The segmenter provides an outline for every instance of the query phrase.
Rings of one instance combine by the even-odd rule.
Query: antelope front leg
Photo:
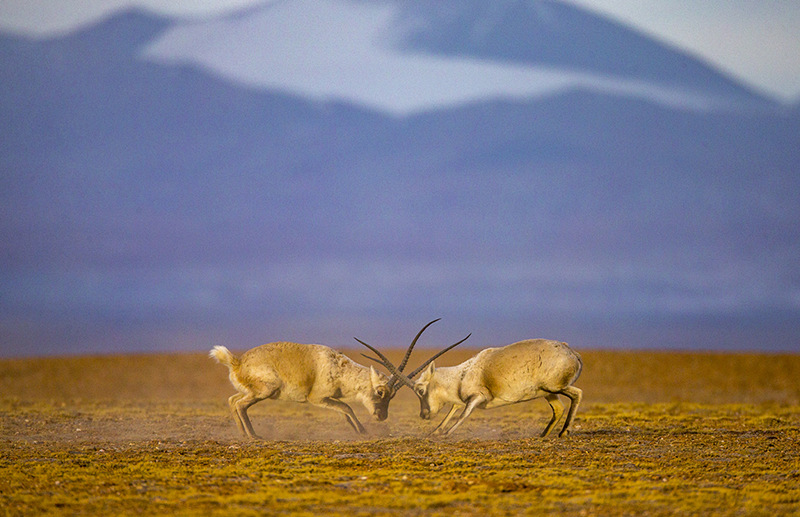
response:
[[[430,435],[435,434],[442,434],[444,429],[446,425],[450,420],[456,412],[459,406],[453,404],[448,413],[442,421],[429,433]]]
[[[463,423],[473,410],[481,404],[486,402],[486,398],[482,395],[475,395],[469,399],[466,406],[464,410],[456,422],[446,431],[444,433],[445,436],[449,436],[453,431]]]
[[[311,402],[318,406],[328,408],[343,414],[346,418],[348,423],[352,426],[355,431],[361,434],[366,434],[366,430],[356,417],[356,416],[351,407],[345,403],[335,399],[329,398],[324,398],[320,402]]]

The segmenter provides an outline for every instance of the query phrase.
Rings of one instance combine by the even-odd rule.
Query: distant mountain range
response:
[[[767,105],[771,102],[686,54],[667,47],[625,27],[593,15],[567,3],[547,0],[367,1],[315,0],[280,2],[233,17],[169,28],[144,49],[146,58],[165,63],[193,63],[235,81],[258,87],[294,92],[321,99],[343,99],[403,114],[489,98],[511,98],[524,100],[569,89],[586,89],[684,106]]]
[[[0,278],[7,288],[0,298],[0,353],[101,350],[111,336],[124,349],[187,347],[213,339],[297,339],[352,338],[350,320],[386,338],[431,316],[447,315],[451,322],[483,322],[484,340],[570,336],[597,346],[792,348],[800,329],[800,282],[796,265],[800,250],[800,106],[785,107],[756,93],[699,60],[569,4],[555,1],[297,1],[280,2],[217,21],[185,23],[130,10],[75,34],[45,41],[0,34],[0,241]],[[375,52],[354,52],[344,32],[320,37],[336,49],[293,39],[348,18]],[[259,36],[300,48],[292,59],[258,52]],[[304,51],[323,55],[327,47],[337,59],[327,68],[303,70]],[[305,24],[281,40],[276,23],[300,19]],[[517,77],[546,77],[547,87],[502,82]],[[499,81],[467,80],[481,69]],[[385,14],[377,26],[369,16],[374,10]],[[424,101],[431,87],[439,105]],[[378,76],[387,70],[397,71],[383,83]],[[359,58],[374,65],[360,71]]]

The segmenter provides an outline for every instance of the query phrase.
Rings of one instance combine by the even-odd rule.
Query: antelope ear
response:
[[[382,384],[384,384],[381,374],[372,366],[370,366],[370,374],[371,384],[373,389]]]
[[[435,371],[435,363],[431,362],[429,366],[424,370],[419,379],[420,382],[429,382]]]

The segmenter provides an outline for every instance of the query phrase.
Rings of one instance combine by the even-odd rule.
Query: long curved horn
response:
[[[435,322],[440,321],[441,317],[431,321],[424,326],[413,339],[405,354],[405,355],[400,364],[396,369],[398,372],[402,373],[407,364],[413,350],[419,339],[426,329]],[[373,357],[362,354],[362,356],[385,366],[393,375],[389,383],[390,389],[396,393],[399,383],[403,382],[401,378],[397,377],[389,367],[391,363],[385,356],[381,356],[382,360],[377,359]],[[354,338],[367,347],[368,345],[357,338]],[[370,349],[374,350],[371,346]]]
[[[409,373],[408,378],[412,379],[426,367],[437,358],[453,348],[459,345],[468,339],[471,335],[471,333],[464,338],[458,342],[448,347],[437,353],[433,356],[427,360],[410,374]]]
[[[438,318],[426,324],[418,333],[412,341],[401,363],[397,368],[402,373],[410,357],[412,351],[416,344],[418,340],[426,329],[432,324],[441,320],[441,318]]]
[[[459,345],[472,336],[470,332],[466,337],[454,344],[449,346],[432,356],[410,374],[407,376],[401,372],[381,353],[373,347],[357,338],[354,339],[374,352],[381,360],[362,354],[362,355],[367,358],[384,365],[396,379],[413,389],[414,387],[413,378],[432,362],[443,354]]]
[[[382,363],[392,375],[394,379],[398,380],[413,389],[414,384],[401,372],[379,351],[370,345],[357,338],[353,338],[357,341],[375,353],[380,359],[380,361],[370,357],[364,356],[374,361]]]
[[[361,353],[361,357],[362,356],[365,358],[375,362],[381,365],[385,366],[385,363],[379,359],[378,359],[374,357],[366,355],[368,354]],[[358,340],[357,338],[354,339]]]

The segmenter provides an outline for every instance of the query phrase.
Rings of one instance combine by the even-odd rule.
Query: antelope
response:
[[[420,418],[427,420],[436,415],[443,406],[449,403],[452,407],[442,421],[432,432],[448,436],[464,422],[476,408],[486,409],[508,405],[544,397],[552,409],[552,418],[540,435],[546,438],[563,415],[564,408],[557,395],[562,394],[570,399],[570,407],[563,427],[559,433],[559,438],[566,435],[582,398],[582,390],[572,385],[582,372],[582,361],[580,355],[563,342],[532,338],[502,347],[485,349],[457,366],[436,368],[432,361],[414,384],[411,380],[414,375],[406,376],[386,362],[386,368],[403,383],[411,388],[420,400]],[[447,425],[459,407],[464,407],[460,416],[448,429]]]
[[[390,378],[374,369],[357,363],[341,353],[323,345],[285,342],[275,342],[262,345],[249,350],[238,357],[223,346],[214,346],[208,356],[229,368],[229,379],[238,392],[227,399],[235,422],[243,436],[258,440],[247,413],[247,409],[256,403],[266,399],[285,400],[301,403],[307,403],[336,411],[344,415],[348,423],[357,433],[364,434],[366,430],[357,418],[351,407],[339,399],[356,399],[380,422],[388,417],[388,404],[402,385],[394,375]],[[438,320],[434,320],[423,327],[411,343],[401,364],[390,368],[401,374],[417,341],[426,328]]]

